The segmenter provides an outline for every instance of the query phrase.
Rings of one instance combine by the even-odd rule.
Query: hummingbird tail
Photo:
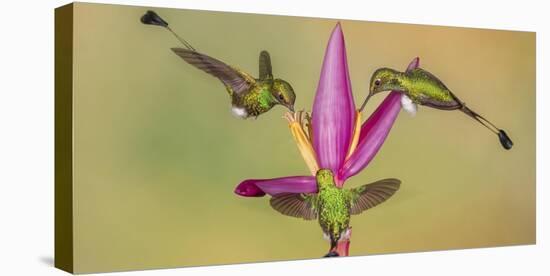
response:
[[[151,10],[148,10],[140,19],[140,20],[143,24],[150,25],[160,26],[165,28],[173,34],[188,50],[196,51],[194,47],[190,45],[187,41],[182,38],[170,28],[168,22],[167,22],[155,12]]]
[[[188,50],[195,51],[196,53],[196,49],[190,44],[185,40],[182,38],[168,26],[164,27],[173,34]]]
[[[337,240],[331,237],[331,241],[330,242],[331,244],[330,251],[332,251],[336,250],[337,246]]]
[[[499,137],[499,140],[503,148],[508,150],[512,148],[513,144],[512,140],[510,139],[504,130],[500,129],[483,117],[464,105],[463,104],[460,110],[480,123]]]
[[[330,247],[329,252],[325,255],[322,257],[339,257],[339,255],[336,249],[337,249],[337,241],[331,234],[330,237]]]
[[[323,256],[324,257],[339,257],[339,254],[337,252],[333,251],[330,252]]]

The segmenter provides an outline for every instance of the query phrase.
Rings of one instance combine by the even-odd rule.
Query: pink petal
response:
[[[408,71],[418,68],[420,66],[420,62],[419,57],[417,57],[413,59],[408,66],[406,70],[407,71]]]
[[[358,173],[368,165],[381,147],[387,136],[401,108],[400,100],[401,96],[400,92],[392,91],[377,109],[362,126],[358,144],[355,152],[351,155],[342,168],[339,173],[339,179],[344,180]]]
[[[313,106],[312,115],[313,139],[313,147],[317,154],[319,164],[321,168],[333,169],[331,170],[336,173],[344,161],[348,150],[353,130],[353,126],[355,117],[355,106],[352,95],[347,63],[344,36],[339,22],[334,29],[327,46],[320,78]]]
[[[317,186],[315,177],[311,176],[292,176],[290,177],[285,177],[270,179],[249,179],[242,182],[236,187],[234,192],[238,195],[248,197],[261,197],[266,194],[273,195],[281,193],[317,193]]]
[[[339,172],[339,179],[344,180],[358,173],[366,167],[374,157],[383,144],[401,108],[400,101],[401,95],[399,91],[392,91],[362,126],[358,144],[356,150],[349,158]],[[417,57],[411,61],[407,69],[410,70],[417,68],[419,65],[419,58]]]

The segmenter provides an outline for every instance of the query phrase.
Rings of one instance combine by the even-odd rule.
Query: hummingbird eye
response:
[[[375,87],[376,86],[380,85],[381,81],[380,79],[376,79],[374,83]]]
[[[282,102],[284,99],[284,95],[283,94],[279,94],[278,97]]]

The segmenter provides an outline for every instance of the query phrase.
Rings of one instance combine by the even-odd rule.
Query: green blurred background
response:
[[[232,193],[235,186],[244,179],[309,174],[282,117],[285,108],[278,107],[254,120],[241,120],[231,116],[228,96],[219,81],[185,63],[168,49],[180,45],[168,32],[157,27],[142,25],[138,19],[148,8],[77,3],[75,7],[74,128],[74,220],[75,272],[85,272],[312,258],[323,256],[328,247],[316,222],[282,216],[270,208],[267,198],[242,198]],[[437,75],[469,106],[506,130],[516,144],[511,151],[503,151],[494,135],[460,112],[446,112],[421,107],[415,118],[402,111],[384,146],[368,168],[345,184],[354,187],[383,178],[394,177],[403,181],[400,191],[389,201],[352,219],[353,233],[350,254],[357,255],[527,244],[535,243],[535,33],[366,22],[341,20],[346,40],[348,61],[356,103],[366,96],[371,72],[382,66],[404,69],[412,58],[421,56],[421,66]],[[274,75],[291,82],[297,94],[296,107],[310,110],[317,84],[326,44],[336,20],[155,8],[173,29],[201,51],[257,75],[258,55],[264,48],[272,54]],[[377,96],[369,103],[365,118],[385,96]]]

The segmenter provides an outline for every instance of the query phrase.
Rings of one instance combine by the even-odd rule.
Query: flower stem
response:
[[[337,245],[336,250],[340,257],[345,256],[349,256],[349,252],[350,242],[352,231],[351,226],[348,230],[347,234],[343,237],[340,240]]]

